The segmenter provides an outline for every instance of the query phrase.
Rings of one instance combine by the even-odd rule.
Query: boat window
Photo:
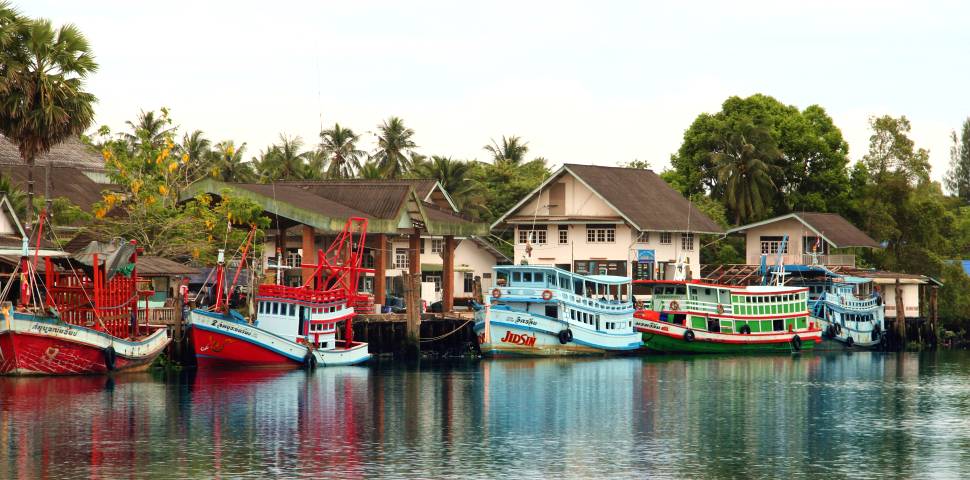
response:
[[[698,289],[696,288],[691,288],[690,291],[690,295],[696,297],[698,294]]]
[[[773,330],[776,331],[783,331],[784,329],[784,319],[776,319],[774,320],[773,321]]]
[[[574,293],[577,295],[583,295],[583,283],[581,280],[577,279],[573,279]]]
[[[568,277],[567,277],[563,275],[558,275],[559,281],[559,288],[566,289],[570,288],[569,287]]]
[[[683,286],[677,286],[676,289],[675,293],[678,295],[684,295],[686,292],[686,288]]]
[[[522,272],[522,281],[525,282],[532,282],[532,272],[528,271],[524,272]]]
[[[570,310],[570,313],[572,320],[576,321],[576,311],[574,310]]]
[[[545,277],[544,272],[535,272],[534,277],[534,281],[540,283],[546,282],[545,281]]]
[[[705,288],[705,295],[711,295],[711,289],[709,288]]]
[[[516,272],[512,272],[512,282],[516,283],[521,282],[521,272],[515,271]]]
[[[290,304],[289,307],[289,315],[291,316],[295,316],[296,314],[296,308],[294,304]]]
[[[274,315],[278,315],[279,313],[279,303],[273,302],[272,305],[272,314]]]

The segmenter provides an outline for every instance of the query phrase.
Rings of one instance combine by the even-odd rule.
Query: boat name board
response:
[[[214,319],[212,322],[212,326],[250,337],[253,337],[254,335],[252,331],[248,329],[240,327],[230,322],[222,321],[218,319]]]
[[[667,325],[663,325],[659,323],[648,321],[642,321],[638,322],[639,326],[655,330],[664,331],[669,331],[669,327]]]
[[[33,323],[30,328],[31,331],[35,331],[38,333],[46,335],[56,335],[77,337],[79,332],[77,330],[67,327],[63,327],[38,323]]]
[[[530,347],[535,345],[537,337],[534,335],[530,336],[526,334],[517,334],[510,331],[506,331],[506,335],[501,340],[501,342],[506,343]]]

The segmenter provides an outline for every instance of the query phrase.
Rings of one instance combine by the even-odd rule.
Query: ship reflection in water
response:
[[[890,355],[864,352],[800,356],[506,360],[326,368],[314,372],[258,370],[188,372],[167,378],[157,374],[135,374],[115,377],[0,378],[0,478],[257,478],[294,477],[336,478],[399,477],[440,478],[458,477],[519,478],[546,477],[689,477],[960,476],[970,465],[970,355],[958,352]]]

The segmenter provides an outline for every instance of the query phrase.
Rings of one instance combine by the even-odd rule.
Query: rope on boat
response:
[[[455,329],[445,334],[435,337],[427,338],[418,340],[421,342],[427,342],[436,341],[447,337],[457,332],[462,329],[473,320],[467,320]]]

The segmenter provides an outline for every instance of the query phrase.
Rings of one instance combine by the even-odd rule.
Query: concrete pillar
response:
[[[386,297],[386,272],[388,255],[387,250],[388,247],[386,234],[381,233],[376,235],[376,246],[374,251],[375,261],[374,293],[375,303],[384,305]]]
[[[443,300],[443,312],[450,312],[454,310],[454,288],[455,276],[454,259],[455,241],[454,236],[445,236],[442,254],[443,260],[442,292]]]
[[[316,249],[315,230],[312,226],[302,225],[302,264],[316,264],[316,258],[317,254]],[[304,268],[300,270],[304,284],[312,281],[314,270],[309,268]]]

